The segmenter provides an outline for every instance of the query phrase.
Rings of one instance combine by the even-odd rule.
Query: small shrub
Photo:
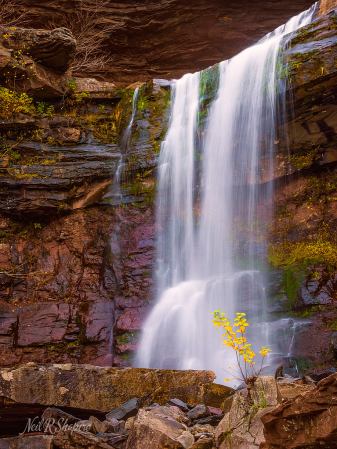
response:
[[[32,99],[25,93],[20,94],[6,88],[0,86],[0,117],[3,119],[9,119],[16,115],[20,113],[28,114],[32,114],[36,111],[32,103]]]
[[[247,384],[248,394],[248,400],[252,403],[251,390],[262,369],[264,359],[271,350],[264,347],[259,352],[262,356],[261,366],[257,371],[254,367],[255,363],[254,359],[256,355],[251,349],[251,344],[247,344],[246,329],[249,325],[245,318],[246,314],[242,313],[237,313],[233,326],[230,320],[226,316],[226,314],[221,312],[221,309],[219,309],[211,314],[214,316],[213,323],[219,329],[221,326],[226,332],[221,336],[226,338],[223,342],[227,347],[231,347],[235,351],[237,362],[236,370],[233,370],[230,366],[228,369],[238,374],[232,379],[237,379],[243,381]],[[229,378],[225,380],[228,382]],[[236,326],[237,330],[234,329]]]

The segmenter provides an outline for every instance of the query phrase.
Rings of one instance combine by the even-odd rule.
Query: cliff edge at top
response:
[[[136,81],[146,81],[153,78],[161,78],[166,79],[179,78],[185,73],[199,71],[220,61],[230,58],[265,35],[284,23],[295,15],[312,6],[313,0],[299,0],[295,2],[283,0],[265,2],[261,0],[250,2],[246,0],[178,0],[145,1],[127,0],[121,2],[109,1],[101,2],[94,1],[86,2],[86,8],[99,9],[100,20],[107,25],[104,32],[106,38],[105,43],[113,58],[112,62],[105,68],[105,75],[114,82],[125,86]],[[48,22],[53,22],[56,27],[65,26],[64,22],[67,14],[74,15],[84,0],[69,1],[51,0],[21,0],[29,12],[29,25],[35,28],[45,28]],[[324,9],[330,5],[321,5]]]

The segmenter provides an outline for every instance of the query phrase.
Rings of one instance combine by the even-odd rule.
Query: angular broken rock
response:
[[[50,425],[55,425],[60,424],[59,428],[66,424],[71,425],[69,424],[74,424],[80,421],[80,419],[75,417],[74,416],[63,411],[58,408],[54,407],[48,407],[43,413],[41,417],[45,421],[49,420]]]
[[[203,404],[199,404],[201,405],[198,405],[188,412],[187,415],[189,418],[193,420],[198,419],[205,418],[211,415],[211,414],[207,406]]]
[[[68,430],[62,430],[54,436],[53,441],[53,447],[60,449],[76,449],[80,448],[85,447],[92,449],[111,449],[111,446],[107,444],[100,438],[90,433],[77,430],[70,429]]]
[[[3,449],[53,449],[53,437],[51,436],[44,435],[24,436],[25,435],[6,439],[0,439],[0,448]]]
[[[211,438],[202,437],[192,445],[189,449],[213,449],[213,439]]]
[[[278,406],[281,401],[280,393],[276,381],[274,377],[269,376],[258,378],[254,385],[252,393],[256,407],[251,407],[244,390],[236,393],[233,399],[232,406],[215,430],[215,434],[216,446],[220,449],[240,449],[247,448],[251,449],[258,448],[264,441],[262,417]],[[260,411],[258,407],[261,407]]]
[[[91,421],[93,424],[94,430],[96,434],[105,433],[107,430],[107,425],[106,425],[94,416],[90,416],[89,421]]]
[[[319,382],[315,388],[290,400],[262,417],[262,421],[264,425],[264,432],[268,448],[272,449],[274,448],[281,449],[321,447],[336,447],[337,423],[337,373]]]
[[[86,432],[95,433],[94,423],[89,420],[82,420],[78,422],[74,425],[74,429]]]
[[[124,429],[126,432],[131,430],[135,420],[135,417],[131,417],[129,418],[128,418],[125,424],[125,429]]]
[[[191,446],[194,442],[194,438],[192,434],[190,432],[186,431],[182,433],[182,435],[177,438],[177,442],[178,440],[183,446],[186,449],[190,448]]]
[[[208,405],[209,412],[210,410],[211,415],[221,416],[223,413],[223,411],[221,409],[209,406]]]
[[[208,424],[204,425],[196,424],[190,430],[190,432],[194,435],[198,434],[199,433],[213,433],[214,431],[214,427]]]
[[[106,432],[111,433],[117,433],[121,430],[123,430],[125,425],[124,421],[120,422],[114,418],[111,418],[111,419],[103,421],[103,425],[104,424],[106,428]]]
[[[168,401],[168,405],[172,406],[176,406],[177,407],[185,413],[187,413],[189,410],[188,406],[184,402],[179,399],[175,398],[176,399],[171,399]]]
[[[282,403],[282,399],[278,387],[278,385],[275,378],[271,376],[260,376],[256,381],[253,386],[252,391],[253,401],[260,406],[264,407],[271,406],[276,406]]]
[[[156,449],[160,448],[181,449],[185,449],[184,445],[177,439],[188,429],[185,425],[174,420],[173,415],[175,412],[179,417],[178,413],[171,409],[167,409],[166,414],[167,418],[164,417],[165,413],[155,415],[154,412],[159,408],[167,408],[165,407],[159,407],[151,411],[139,410],[128,438],[126,449]]]
[[[126,420],[129,418],[137,415],[137,413],[141,406],[141,402],[138,398],[134,398],[129,401],[116,408],[116,409],[110,412],[106,415],[106,419],[109,420],[113,419],[120,420]]]

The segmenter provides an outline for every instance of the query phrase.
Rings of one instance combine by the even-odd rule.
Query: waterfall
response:
[[[139,367],[181,369],[212,369],[218,376],[220,383],[225,375],[219,368],[233,364],[235,354],[221,343],[220,336],[212,324],[211,312],[220,308],[232,319],[236,312],[246,312],[248,320],[252,317],[256,320],[265,314],[265,276],[259,262],[266,254],[265,229],[272,215],[272,195],[273,159],[277,143],[276,128],[276,65],[282,37],[310,23],[316,8],[315,4],[311,9],[293,18],[257,43],[230,60],[222,62],[217,69],[219,76],[217,94],[209,109],[205,127],[199,126],[205,72],[186,75],[175,83],[172,94],[173,100],[170,126],[160,154],[157,216],[158,244],[157,268],[158,294],[157,302],[145,324],[136,362]],[[258,325],[252,328],[255,342],[264,345],[268,343]]]
[[[119,162],[114,176],[113,181],[108,191],[104,196],[103,199],[109,198],[110,204],[120,205],[122,201],[122,196],[120,183],[124,165],[123,158],[123,153],[128,147],[130,143],[132,132],[132,128],[137,110],[137,106],[139,91],[140,87],[137,87],[134,92],[132,102],[132,112],[130,120],[121,140],[121,144],[122,152],[120,156]]]
[[[126,147],[129,145],[132,132],[132,128],[137,109],[138,96],[140,87],[137,87],[134,92],[132,102],[132,113],[130,121],[127,127],[123,136],[122,143],[122,147]]]

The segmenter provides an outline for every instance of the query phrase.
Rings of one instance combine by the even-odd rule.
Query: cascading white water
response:
[[[137,87],[134,92],[133,96],[132,105],[132,113],[130,121],[127,128],[126,128],[122,141],[122,146],[126,147],[129,145],[132,132],[132,128],[137,109],[138,96],[140,87]]]
[[[158,300],[144,328],[136,363],[140,367],[187,369],[212,369],[222,382],[224,375],[219,376],[221,364],[230,365],[235,355],[220,343],[220,335],[212,325],[210,312],[220,308],[232,318],[236,312],[247,312],[248,317],[263,313],[264,305],[263,278],[255,263],[265,246],[261,241],[261,225],[267,222],[271,212],[272,185],[269,181],[263,189],[258,186],[272,178],[274,153],[276,142],[275,128],[276,114],[276,61],[283,36],[309,23],[315,10],[315,6],[268,35],[256,45],[247,49],[229,61],[221,62],[218,95],[211,107],[206,130],[198,135],[197,128],[201,74],[186,75],[173,87],[173,103],[170,127],[160,153],[157,220],[158,236]],[[198,146],[202,163],[196,164]],[[197,167],[202,174],[197,176]]]
[[[123,154],[121,154],[119,162],[117,167],[112,184],[108,191],[103,198],[108,198],[115,204],[120,204],[122,200],[122,195],[120,186],[121,178],[123,171],[124,162],[123,161]],[[139,91],[139,87],[137,87],[134,92],[133,96],[132,105],[132,112],[130,120],[128,125],[124,133],[121,143],[122,150],[126,150],[130,142],[132,132],[132,128],[137,110],[137,106]]]

